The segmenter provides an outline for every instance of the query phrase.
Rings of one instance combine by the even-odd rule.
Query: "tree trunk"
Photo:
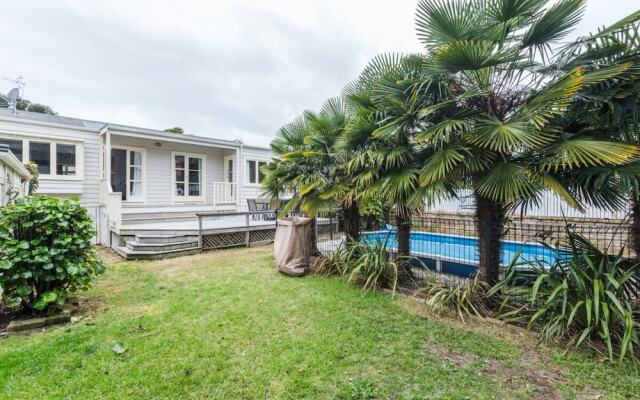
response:
[[[474,192],[476,203],[475,217],[479,236],[479,267],[478,271],[481,280],[491,285],[493,285],[498,282],[501,257],[500,239],[502,238],[504,227],[504,206],[482,196],[476,192]]]
[[[360,232],[360,221],[359,208],[357,202],[353,201],[350,205],[343,208],[343,213],[345,228],[345,234],[348,242],[356,242],[359,240]]]
[[[410,244],[411,222],[411,218],[408,210],[402,211],[398,210],[397,220],[396,221],[398,250],[397,259],[399,282],[406,285],[413,281],[413,275],[410,266]]]
[[[310,219],[312,219],[311,226],[311,252],[310,256],[317,257],[321,255],[320,251],[318,249],[317,244],[317,240],[316,227],[317,221],[316,217],[314,217]]]
[[[631,208],[631,223],[629,235],[630,235],[629,241],[636,258],[640,260],[640,198],[640,194],[634,192],[632,193]]]

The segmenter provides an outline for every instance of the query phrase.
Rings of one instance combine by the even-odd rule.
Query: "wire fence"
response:
[[[568,231],[585,239],[599,250],[613,256],[619,255],[634,262],[640,262],[639,255],[635,254],[630,243],[631,226],[628,219],[616,218],[591,218],[548,215],[515,216],[511,215],[504,224],[500,244],[500,270],[499,279],[503,279],[509,267],[516,268],[524,274],[534,268],[549,268],[557,262],[571,257],[571,251],[567,245]],[[410,249],[410,262],[412,274],[419,283],[428,278],[434,277],[452,284],[464,285],[478,273],[480,258],[480,234],[473,214],[433,212],[425,212],[413,216],[411,220]],[[326,256],[346,245],[344,218],[339,213],[328,212],[319,214],[318,219],[324,221],[323,225],[318,224],[317,238],[319,251]],[[373,223],[365,217],[360,219],[360,241],[368,243],[382,242],[391,254],[395,254],[398,248],[397,233],[393,216]],[[640,307],[640,272],[635,277],[635,301]]]

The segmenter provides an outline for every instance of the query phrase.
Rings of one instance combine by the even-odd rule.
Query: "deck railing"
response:
[[[237,183],[221,182],[213,182],[213,198],[214,206],[223,205],[228,205],[235,204],[237,200]]]
[[[198,220],[198,242],[199,248],[203,250],[228,247],[240,246],[244,246],[248,247],[253,244],[266,243],[273,241],[274,236],[277,223],[277,210],[267,210],[265,211],[235,212],[217,212],[197,213],[196,216]],[[207,220],[228,221],[233,221],[229,227],[229,231],[226,233],[224,228],[217,227],[214,229],[209,229],[206,225]]]

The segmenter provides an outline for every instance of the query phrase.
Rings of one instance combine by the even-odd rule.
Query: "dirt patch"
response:
[[[506,366],[498,360],[482,358],[472,353],[454,351],[441,346],[429,343],[425,346],[425,350],[430,354],[441,360],[447,360],[462,368],[468,368],[477,363],[482,364],[482,373],[485,377],[496,380],[506,389],[516,390],[526,388],[533,388],[533,399],[564,399],[562,393],[555,387],[559,384],[565,384],[569,383],[560,370],[551,369],[547,366],[543,367],[537,363],[531,357],[523,356],[515,366],[511,367]],[[533,358],[539,357],[536,354]]]
[[[122,262],[127,261],[112,249],[108,247],[98,245],[94,247],[99,258],[106,264],[110,264]]]

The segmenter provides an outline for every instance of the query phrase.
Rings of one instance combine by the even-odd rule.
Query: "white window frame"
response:
[[[145,148],[113,145],[112,144],[111,149],[126,150],[126,200],[123,200],[124,203],[146,203],[147,181],[147,153]],[[130,193],[130,153],[133,152],[140,152],[142,156],[142,194],[139,196],[132,196]],[[111,176],[109,179],[109,184],[111,184]],[[108,157],[112,157],[110,153]]]
[[[268,160],[258,159],[245,159],[245,186],[253,186],[257,187],[261,186],[260,175],[260,163],[268,164],[269,162]],[[255,162],[255,170],[256,182],[251,183],[250,178],[250,173],[249,162]]]
[[[11,140],[18,140],[22,141],[23,146],[22,163],[30,162],[30,147],[29,145],[31,141],[36,142],[48,143],[50,147],[50,174],[39,174],[39,178],[45,180],[49,179],[78,181],[84,179],[84,143],[81,141],[75,141],[61,138],[45,137],[33,135],[12,135],[0,133],[0,138]],[[56,144],[74,145],[76,154],[76,175],[57,175],[57,155]]]
[[[206,202],[206,155],[202,154],[176,151],[172,151],[171,154],[170,166],[171,170],[171,193],[172,203]],[[201,166],[202,170],[201,181],[201,191],[200,196],[190,196],[188,188],[189,180],[188,158],[197,158],[201,159]],[[175,157],[177,156],[181,156],[185,157],[185,196],[176,196],[176,188]]]

